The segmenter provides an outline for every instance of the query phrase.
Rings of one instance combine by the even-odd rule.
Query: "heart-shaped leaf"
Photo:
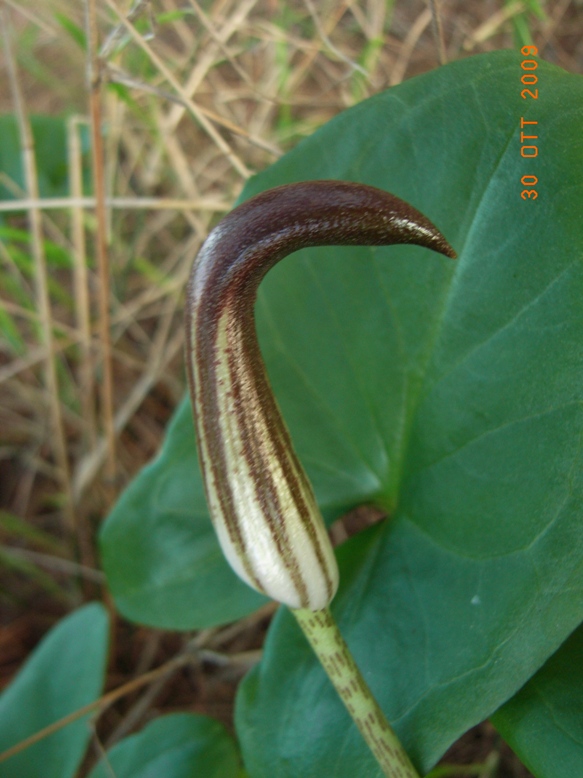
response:
[[[573,634],[522,689],[493,716],[493,723],[536,778],[583,778],[583,627],[580,626]]]
[[[466,59],[407,82],[346,111],[248,185],[243,197],[286,182],[318,178],[358,180],[396,193],[432,218],[461,256],[456,263],[415,247],[307,250],[280,263],[263,282],[256,308],[260,341],[272,383],[296,447],[328,520],[356,504],[373,501],[386,509],[391,520],[348,542],[339,555],[343,585],[333,608],[356,658],[419,768],[427,770],[462,732],[490,714],[524,684],[583,618],[581,507],[583,503],[583,244],[581,150],[583,80],[540,61],[537,99],[521,97],[521,57],[509,51]],[[187,412],[180,409],[159,459],[136,481],[110,517],[102,537],[105,566],[118,605],[129,617],[161,626],[198,626],[240,616],[260,600],[242,590],[222,563],[207,523]],[[375,775],[375,766],[288,614],[280,613],[271,627],[264,661],[241,686],[237,724],[251,776],[317,776],[335,769],[335,776]],[[537,157],[521,155],[523,128],[535,127]],[[528,177],[536,177],[537,199],[522,198]]]
[[[240,762],[234,741],[221,724],[208,717],[194,714],[170,714],[151,721],[141,732],[126,738],[112,748],[107,755],[107,763],[100,763],[91,772],[88,778],[109,778],[114,775],[118,778],[191,778],[196,775],[205,778],[239,778],[241,774]]]
[[[106,611],[101,605],[94,603],[81,608],[61,621],[45,637],[29,658],[12,683],[6,689],[0,698],[0,753],[96,699],[102,691],[107,654],[108,624]],[[75,775],[83,757],[90,735],[86,715],[0,764],[0,778],[39,778],[71,778]]]

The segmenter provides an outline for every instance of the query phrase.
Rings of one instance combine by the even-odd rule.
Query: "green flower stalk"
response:
[[[338,571],[334,553],[310,484],[294,451],[289,434],[271,389],[257,341],[253,310],[259,284],[269,269],[285,256],[303,247],[326,245],[382,245],[413,242],[453,258],[456,254],[438,231],[419,211],[389,193],[361,184],[333,181],[313,181],[273,188],[245,202],[224,218],[208,237],[194,263],[188,286],[186,313],[188,375],[197,436],[198,453],[211,517],[222,549],[235,572],[253,588],[292,608],[316,652],[326,631],[341,639],[327,609],[338,587]],[[369,691],[376,713],[367,708],[359,725],[366,739],[373,719],[383,720],[371,746],[387,775],[410,777],[417,775]],[[346,693],[350,686],[330,676],[350,711]],[[367,689],[361,676],[354,688]],[[358,672],[348,651],[351,673]],[[391,731],[392,739],[389,745],[383,730]],[[396,741],[399,759],[392,756]],[[309,612],[321,614],[310,620]],[[381,762],[383,750],[387,763]]]

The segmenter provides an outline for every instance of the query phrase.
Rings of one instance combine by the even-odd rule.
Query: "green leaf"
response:
[[[63,29],[78,46],[84,51],[86,51],[86,36],[84,30],[80,27],[71,19],[66,15],[62,13],[56,12],[55,15],[56,20]]]
[[[59,555],[62,551],[62,544],[50,534],[33,526],[23,518],[4,510],[0,509],[0,531],[9,535],[9,537],[27,541],[40,547],[54,554]]]
[[[583,778],[583,626],[580,626],[529,682],[492,717],[493,722],[504,738],[533,774],[540,778]]]
[[[14,318],[4,308],[0,308],[0,344],[5,348],[11,352],[18,355],[23,355],[26,351],[25,341],[21,335],[20,330]],[[4,274],[0,272],[0,285],[2,282]]]
[[[107,655],[108,627],[106,610],[95,602],[80,609],[65,618],[49,632],[31,655],[14,680],[0,696],[0,753],[97,698],[102,690]],[[90,730],[85,716],[0,764],[0,778],[37,778],[41,772],[44,778],[71,778],[75,775],[83,757],[90,735]]]
[[[206,778],[240,778],[241,772],[239,756],[233,739],[219,722],[205,716],[193,714],[170,714],[152,721],[139,733],[126,738],[108,752],[106,764],[100,764],[91,771],[89,778],[110,778],[114,775],[118,778],[191,778],[198,776]]]
[[[32,115],[30,119],[35,146],[35,153],[40,197],[54,197],[68,194],[66,128],[65,118],[39,115]],[[22,153],[17,122],[13,115],[0,116],[0,170],[23,192],[25,187],[22,163]],[[0,182],[0,200],[15,199],[18,195]]]
[[[43,243],[44,251],[48,264],[57,268],[72,269],[73,265],[71,255],[62,247],[50,240],[44,238]],[[8,245],[21,243],[26,245],[28,251],[33,238],[27,230],[4,226],[0,226],[0,240]],[[32,269],[32,261],[28,255],[24,255],[27,257],[26,265]]]
[[[404,83],[343,113],[246,186],[244,197],[286,182],[320,178],[358,180],[393,192],[427,214],[461,255],[456,263],[416,247],[324,248],[303,251],[277,265],[262,284],[256,309],[261,347],[279,404],[328,521],[357,504],[373,502],[386,509],[391,518],[340,549],[341,587],[333,611],[370,684],[419,768],[427,771],[454,740],[516,693],[583,619],[583,540],[580,529],[583,494],[583,237],[581,176],[583,80],[541,61],[537,70],[540,100],[522,100],[520,55],[505,51],[466,59]],[[215,613],[217,621],[225,619],[225,590],[233,619],[251,606],[220,561],[207,523],[187,409],[181,406],[158,461],[135,482],[107,522],[102,539],[106,570],[117,602],[127,616],[152,623],[191,626]],[[250,776],[376,776],[374,764],[289,616],[282,611],[272,625],[263,662],[240,687],[237,726]],[[520,156],[520,119],[537,122],[539,156],[530,159]],[[523,176],[537,176],[538,200],[521,200]]]

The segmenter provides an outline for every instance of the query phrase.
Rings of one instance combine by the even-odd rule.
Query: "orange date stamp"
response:
[[[530,45],[521,47],[521,54],[526,58],[521,61],[522,76],[520,81],[524,87],[520,92],[522,100],[538,100],[540,90],[534,85],[538,84],[538,77],[535,72],[538,67],[537,57],[538,51],[537,47]],[[528,120],[521,116],[520,121],[520,153],[523,158],[528,159],[537,157],[539,152],[538,142],[538,121]],[[525,200],[530,199],[534,200],[538,198],[538,191],[534,188],[538,183],[537,176],[528,174],[521,177],[521,184],[525,187],[521,192],[521,198]]]

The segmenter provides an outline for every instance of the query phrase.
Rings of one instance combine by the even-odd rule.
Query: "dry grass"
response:
[[[0,112],[17,114],[26,176],[23,190],[1,177],[20,199],[1,204],[8,224],[31,232],[32,275],[23,274],[0,239],[0,261],[7,283],[2,291],[2,309],[20,333],[20,347],[0,338],[0,501],[4,567],[2,577],[3,634],[0,640],[1,684],[5,685],[42,634],[62,615],[89,597],[107,598],[97,564],[96,529],[121,489],[158,448],[170,414],[183,394],[182,337],[183,289],[192,258],[213,223],[230,208],[249,176],[265,167],[338,112],[372,94],[448,60],[513,45],[512,20],[521,17],[521,2],[441,2],[438,25],[424,2],[277,0],[161,0],[157,3],[88,2],[92,45],[89,58],[58,18],[85,29],[83,5],[67,0],[4,0]],[[143,721],[155,698],[156,710],[195,708],[229,722],[234,686],[259,649],[268,614],[263,613],[236,626],[195,637],[201,658],[195,666],[158,680],[108,713],[99,728],[100,738],[116,738]],[[28,113],[55,114],[68,114],[69,196],[40,200]],[[188,638],[122,624],[118,625],[108,685],[112,688],[182,652]],[[583,12],[580,2],[558,0],[548,5],[546,18],[527,17],[531,33],[545,58],[576,72],[582,71]],[[101,121],[107,130],[95,171],[97,201],[83,190],[83,133]],[[47,240],[70,256],[71,266],[55,268],[47,258]],[[526,775],[518,766],[496,775]],[[86,82],[87,61],[92,63],[91,83]],[[490,753],[498,753],[500,744],[491,742]]]

